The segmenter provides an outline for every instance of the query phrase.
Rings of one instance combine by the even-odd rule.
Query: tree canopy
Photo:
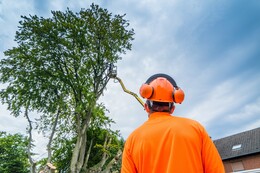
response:
[[[124,19],[125,15],[113,15],[97,5],[93,4],[87,9],[81,9],[79,13],[75,13],[68,8],[65,12],[57,11],[52,11],[52,18],[47,18],[39,17],[35,15],[23,16],[15,36],[15,40],[18,46],[4,52],[6,57],[0,61],[0,82],[9,85],[0,92],[1,101],[9,106],[8,108],[14,116],[19,116],[25,109],[25,115],[30,123],[29,112],[36,111],[42,114],[38,124],[45,130],[49,130],[53,132],[50,136],[50,145],[54,136],[54,132],[69,132],[75,139],[74,147],[71,155],[70,172],[80,172],[88,159],[86,158],[88,149],[87,133],[91,123],[94,122],[94,117],[98,108],[97,101],[104,90],[110,78],[110,68],[121,59],[121,55],[126,53],[126,50],[131,50],[133,37],[134,33],[133,29],[128,29],[129,25],[128,21]],[[51,146],[49,145],[49,153],[51,153]]]

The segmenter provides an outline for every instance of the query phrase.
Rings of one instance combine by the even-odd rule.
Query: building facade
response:
[[[260,173],[260,127],[255,129],[254,129],[233,135],[223,138],[214,141],[215,144],[223,161],[226,173],[234,172],[241,173]]]

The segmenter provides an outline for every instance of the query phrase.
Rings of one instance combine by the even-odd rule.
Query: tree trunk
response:
[[[110,171],[115,163],[116,165],[118,160],[120,157],[121,159],[122,152],[122,151],[123,150],[119,149],[116,156],[110,161],[106,167],[101,173],[108,173],[112,172]]]
[[[87,169],[89,157],[91,152],[93,143],[93,139],[91,139],[89,149],[88,147],[88,151],[86,155],[85,161],[83,167],[83,171],[86,171]]]
[[[71,162],[70,167],[71,173],[79,173],[81,170],[84,164],[85,155],[86,150],[87,136],[87,130],[88,126],[92,111],[92,109],[89,111],[88,112],[87,117],[84,122],[83,124],[82,130],[79,126],[77,141],[76,142],[75,148],[74,148]]]
[[[33,161],[31,153],[32,139],[32,129],[33,129],[31,120],[30,119],[28,113],[28,105],[25,109],[25,116],[28,122],[29,126],[28,131],[29,136],[29,140],[28,149],[27,147],[28,154],[30,165],[30,173],[36,173],[36,163]]]
[[[98,163],[92,167],[90,168],[89,168],[88,172],[91,173],[97,173],[102,171],[102,168],[108,159],[109,157],[107,153],[105,151],[102,156],[102,158],[99,163]],[[103,146],[105,150],[106,150],[109,145],[111,144],[112,138],[109,138],[107,134],[103,145]]]
[[[79,155],[77,163],[77,170],[80,171],[81,171],[82,167],[83,167],[86,149],[87,138],[85,137],[87,137],[86,134],[86,130],[84,130],[84,132],[82,134],[81,138],[82,138],[81,142],[81,146],[79,151]]]
[[[49,163],[51,163],[51,156],[52,158],[51,154],[52,156],[51,150],[51,146],[53,139],[57,124],[59,118],[60,110],[61,109],[59,109],[56,115],[55,120],[53,125],[51,134],[49,138],[49,141],[47,145],[48,158],[47,161]]]
[[[71,173],[79,173],[80,170],[77,170],[77,166],[78,168],[77,163],[78,159],[81,146],[82,136],[83,135],[79,134],[78,135],[75,147],[74,146],[73,153],[71,163],[70,165]]]

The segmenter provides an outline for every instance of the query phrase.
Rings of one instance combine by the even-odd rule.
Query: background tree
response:
[[[5,132],[0,132],[0,172],[3,173],[28,173],[29,169],[29,162],[27,152],[28,139],[20,134],[16,134],[12,135]]]
[[[109,67],[121,59],[120,55],[124,54],[126,50],[130,51],[134,33],[133,29],[127,29],[129,25],[128,21],[124,19],[125,15],[116,15],[114,16],[105,9],[101,8],[97,5],[92,4],[89,9],[83,9],[78,13],[74,13],[68,8],[66,12],[52,11],[52,18],[40,18],[36,16],[22,16],[20,23],[19,29],[16,33],[15,40],[18,44],[18,46],[3,52],[7,58],[0,61],[0,82],[10,84],[0,92],[2,102],[8,104],[8,108],[14,116],[19,116],[24,107],[29,111],[36,111],[44,114],[39,121],[44,124],[48,121],[53,122],[54,128],[45,124],[49,129],[56,130],[60,123],[68,121],[67,127],[76,138],[76,142],[73,149],[70,167],[71,172],[80,172],[85,164],[87,148],[87,132],[94,108],[98,99],[103,92],[109,80]],[[58,120],[53,118],[59,115]]]
[[[113,169],[119,172],[121,168],[114,168],[115,164],[118,165],[118,159],[121,155],[121,153],[123,146],[123,139],[121,139],[119,133],[110,129],[110,125],[114,122],[109,118],[105,116],[104,107],[102,106],[97,107],[99,108],[95,108],[93,115],[91,118],[90,124],[87,133],[87,138],[88,138],[86,146],[86,159],[81,172],[102,172],[106,170],[111,171]],[[69,138],[68,136],[64,136],[64,134],[58,134],[59,137],[54,139],[53,152],[54,150],[53,157],[53,162],[57,166],[58,170],[62,171],[67,172],[69,168],[69,164],[71,160],[72,151],[72,147],[75,143],[77,137]]]

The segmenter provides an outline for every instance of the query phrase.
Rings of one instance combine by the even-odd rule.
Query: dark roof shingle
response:
[[[214,143],[217,148],[222,160],[238,157],[260,152],[260,127],[258,128],[243,132],[220,139],[214,140]],[[232,150],[232,147],[236,146],[237,144],[238,148],[239,149]],[[238,146],[241,145],[241,148]]]

